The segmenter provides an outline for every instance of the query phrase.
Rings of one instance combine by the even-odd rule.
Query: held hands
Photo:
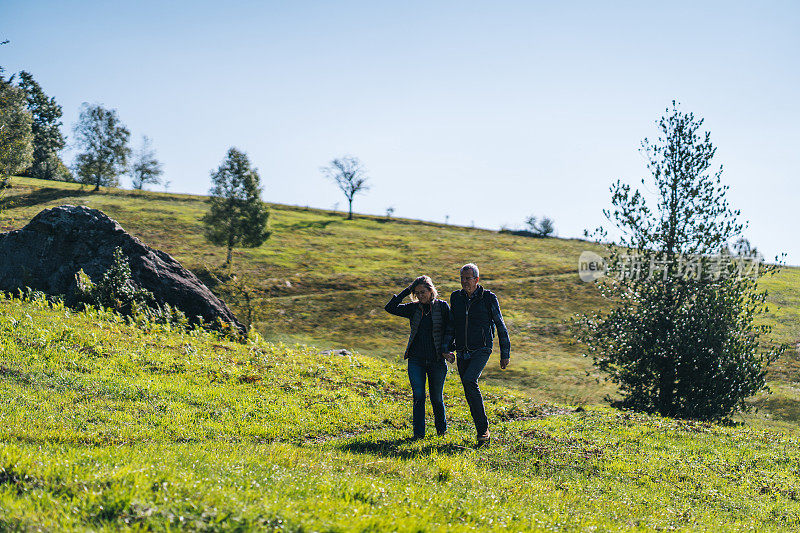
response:
[[[500,367],[501,369],[505,369],[508,365],[510,361],[509,357],[505,359],[501,359],[500,362]]]
[[[450,363],[454,363],[456,358],[453,352],[448,352],[450,353],[444,353],[443,352],[442,357]]]

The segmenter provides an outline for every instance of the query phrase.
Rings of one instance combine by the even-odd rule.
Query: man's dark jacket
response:
[[[431,314],[434,344],[438,358],[441,354],[451,352],[452,348],[453,329],[450,311],[447,302],[436,298],[431,304]],[[404,360],[410,357],[409,352],[423,316],[422,305],[417,302],[401,303],[405,297],[412,293],[407,287],[399,294],[394,296],[385,306],[385,310],[394,315],[409,318],[411,330],[404,356]]]
[[[498,300],[494,293],[478,285],[472,297],[468,297],[466,292],[462,289],[452,293],[450,298],[456,348],[459,353],[484,348],[491,352],[493,345],[494,331],[496,327],[501,353],[501,359],[510,359],[510,338],[501,313]]]

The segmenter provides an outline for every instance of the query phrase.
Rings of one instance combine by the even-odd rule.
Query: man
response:
[[[471,414],[476,427],[478,445],[488,444],[490,437],[486,413],[481,392],[478,385],[478,380],[492,352],[495,327],[499,338],[500,352],[500,368],[504,369],[508,366],[510,358],[510,342],[509,335],[502,316],[496,295],[481,286],[478,267],[471,263],[463,266],[460,270],[462,290],[453,292],[450,299],[457,355],[457,366]]]

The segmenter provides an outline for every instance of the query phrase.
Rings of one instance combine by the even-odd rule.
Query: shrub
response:
[[[130,267],[126,257],[121,248],[117,247],[114,251],[112,264],[103,275],[99,282],[93,283],[82,269],[76,274],[77,294],[77,303],[112,310],[122,315],[130,316],[137,320],[145,319],[149,321],[164,323],[184,324],[188,323],[185,314],[167,303],[159,304],[153,294],[146,289],[137,287],[132,278]]]

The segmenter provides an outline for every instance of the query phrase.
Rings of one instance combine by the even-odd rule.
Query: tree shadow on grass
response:
[[[75,198],[91,195],[91,192],[82,189],[74,190],[55,188],[41,188],[26,194],[4,197],[0,202],[0,208],[4,209],[17,208],[24,208],[47,203],[70,197]]]
[[[339,450],[353,453],[366,454],[405,459],[409,459],[427,456],[434,452],[440,455],[459,455],[474,450],[473,446],[465,446],[452,443],[440,443],[435,440],[427,441],[421,446],[413,446],[414,439],[407,437],[406,438],[373,440],[358,440],[338,446]]]
[[[313,229],[326,229],[329,224],[341,222],[338,220],[316,220],[314,221],[302,221],[291,224],[284,225],[278,224],[283,230],[288,230],[293,231]]]

